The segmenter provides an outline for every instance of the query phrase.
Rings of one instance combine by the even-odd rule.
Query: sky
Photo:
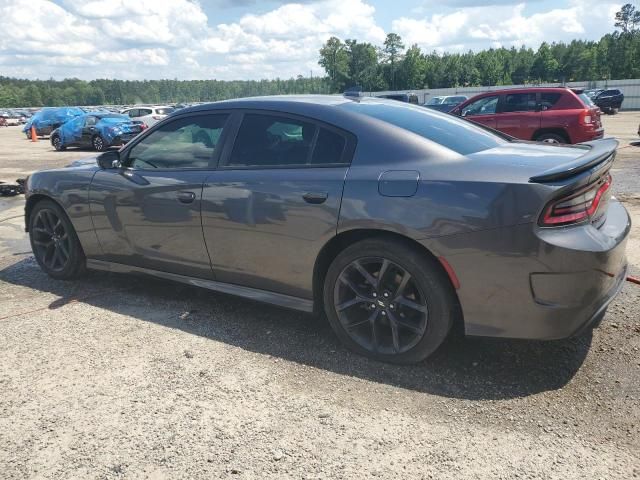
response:
[[[453,52],[525,45],[535,48],[544,41],[594,40],[613,30],[614,16],[622,3],[603,0],[534,0],[530,1],[492,0],[481,1],[465,0],[300,0],[296,3],[282,0],[0,0],[0,75],[33,79],[63,78],[174,79],[271,79],[324,74],[318,63],[318,50],[329,37],[350,38],[381,45],[388,32],[400,34],[407,47],[415,43],[425,51]]]

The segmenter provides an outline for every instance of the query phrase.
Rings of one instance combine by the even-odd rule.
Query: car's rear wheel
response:
[[[539,135],[536,139],[536,141],[553,144],[563,144],[567,143],[566,139],[562,136],[558,134],[552,133],[546,133]]]
[[[440,267],[432,258],[400,241],[371,239],[359,242],[347,248],[337,256],[330,266],[324,282],[324,305],[330,324],[343,343],[356,352],[378,360],[396,363],[414,363],[424,359],[438,348],[446,337],[451,327],[456,304],[452,286]]]
[[[59,136],[58,137],[57,135],[52,138],[52,143],[56,151],[64,151],[66,148],[63,144]]]
[[[95,151],[100,151],[98,152],[104,151],[107,147],[107,145],[104,139],[99,135],[95,135],[92,140],[92,145]]]
[[[84,273],[86,265],[85,256],[74,229],[71,223],[62,208],[50,200],[42,200],[33,207],[29,219],[29,233],[32,250],[39,265],[47,274],[56,279],[73,279]]]

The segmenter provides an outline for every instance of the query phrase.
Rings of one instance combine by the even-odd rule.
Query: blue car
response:
[[[142,122],[131,120],[129,116],[108,112],[92,112],[85,113],[70,120],[52,132],[50,137],[51,143],[57,151],[61,151],[70,146],[89,147],[97,151],[103,151],[112,146],[125,144],[144,129]]]
[[[77,107],[45,107],[34,114],[26,123],[23,128],[23,132],[26,134],[27,138],[31,139],[31,127],[35,127],[37,137],[51,134],[54,130],[73,118],[83,114],[83,110]]]

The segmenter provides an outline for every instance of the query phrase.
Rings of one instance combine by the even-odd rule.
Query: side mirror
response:
[[[97,163],[100,168],[104,169],[108,169],[117,168],[120,164],[120,158],[118,150],[111,150],[101,154],[97,158]]]

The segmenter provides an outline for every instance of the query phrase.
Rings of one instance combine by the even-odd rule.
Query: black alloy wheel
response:
[[[100,135],[95,135],[97,136],[94,136],[92,141],[92,145],[95,151],[100,151],[98,152],[104,151],[106,147],[106,143]]]
[[[33,232],[33,237],[32,242],[34,249],[34,253],[43,265],[54,272],[62,272],[70,259],[71,244],[69,235],[62,220],[55,211],[47,209],[41,209],[37,213],[32,226]]]
[[[442,343],[450,330],[457,311],[457,299],[451,282],[437,260],[418,248],[402,240],[373,238],[352,244],[339,253],[330,265],[324,280],[324,308],[332,328],[345,345],[360,354],[382,361],[397,363],[414,363],[422,360],[435,351]]]
[[[55,150],[58,151],[62,151],[65,149],[59,136],[56,135],[52,140],[53,145]]]
[[[355,342],[370,352],[386,354],[399,354],[408,351],[420,341],[426,330],[428,318],[428,309],[425,298],[409,272],[387,258],[368,257],[354,260],[342,271],[334,288],[334,305],[341,324]]]
[[[32,207],[29,219],[29,233],[32,250],[39,265],[51,277],[64,280],[76,278],[82,275],[86,269],[86,259],[83,251],[72,224],[63,209],[51,200],[46,199],[40,201]]]

